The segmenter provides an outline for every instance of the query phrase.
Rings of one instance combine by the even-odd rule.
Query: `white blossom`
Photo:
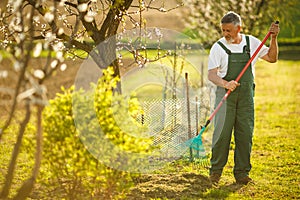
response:
[[[50,23],[54,20],[54,16],[53,13],[48,12],[46,13],[45,13],[44,17],[46,21]]]
[[[59,61],[55,60],[53,61],[52,61],[50,65],[52,67],[50,68],[54,68],[53,69],[57,67],[58,63],[58,62]]]
[[[9,0],[9,2],[8,3],[13,6],[13,11],[15,11],[22,5],[23,1],[24,0]]]
[[[86,15],[84,16],[84,20],[87,22],[92,22],[93,21],[95,16],[96,16],[97,13],[93,11],[88,11]]]
[[[56,58],[61,62],[65,61],[64,60],[63,53],[62,51],[58,51],[56,54]]]
[[[22,32],[22,26],[20,25],[14,25],[13,28],[16,32]]]
[[[158,9],[160,10],[158,11],[162,12],[166,12],[168,11],[164,8],[162,7]]]
[[[8,76],[8,71],[7,70],[3,70],[1,71],[0,72],[0,78],[7,78]]]
[[[64,29],[63,28],[59,28],[58,33],[56,34],[61,35],[64,33]]]
[[[14,63],[14,67],[13,65],[15,71],[19,71],[21,68],[21,63],[19,61],[15,61]]]
[[[88,7],[88,4],[84,3],[80,4],[79,4],[77,8],[78,8],[79,12],[86,12]]]
[[[23,41],[25,40],[25,34],[23,33],[19,33],[18,35],[20,40]]]
[[[62,6],[60,7],[64,6],[64,5],[67,0],[62,0],[59,2],[59,6]]]
[[[33,16],[33,22],[37,25],[41,24],[40,23],[40,17],[38,16]]]
[[[93,22],[94,18],[95,17],[91,16],[85,15],[84,18],[85,21],[88,22]]]
[[[66,20],[67,17],[66,14],[60,14],[58,17],[59,20]]]
[[[20,56],[22,52],[20,48],[16,47],[15,46],[15,50],[14,54],[17,58],[18,57]]]
[[[43,45],[44,49],[48,49],[49,47],[49,42],[45,42]]]
[[[45,76],[45,74],[42,70],[38,69],[36,70],[35,70],[33,75],[37,78],[39,79],[43,79]]]
[[[50,42],[56,39],[56,36],[50,32],[47,32],[45,36],[46,41]]]
[[[60,68],[61,71],[65,71],[67,69],[67,65],[65,63],[61,65]]]
[[[63,50],[64,46],[63,42],[58,42],[53,45],[53,50],[56,52]]]
[[[37,43],[33,51],[33,57],[37,57],[40,56],[40,55],[42,51],[42,43],[38,43],[38,45]]]

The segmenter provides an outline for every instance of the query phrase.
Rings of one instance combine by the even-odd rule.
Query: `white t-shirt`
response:
[[[222,77],[222,78],[226,75],[228,67],[228,55],[224,49],[216,42],[215,42],[212,47],[210,51],[208,63],[208,70],[218,68],[218,76]],[[228,44],[225,38],[223,37],[218,41],[222,42],[232,53],[241,53],[243,52],[243,48],[246,44],[246,39],[244,34],[241,34],[242,38],[242,40],[240,44]],[[267,54],[269,48],[266,46],[264,44],[252,62],[252,72],[254,77],[255,75],[255,68],[254,66],[257,60]],[[249,35],[250,49],[250,55],[252,56],[258,47],[261,43],[261,41],[253,36]]]

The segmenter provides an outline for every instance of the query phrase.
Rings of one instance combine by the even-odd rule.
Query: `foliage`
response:
[[[216,0],[217,1],[202,0],[198,1],[186,0],[185,4],[189,13],[185,19],[186,22],[191,29],[190,34],[194,33],[194,37],[200,38],[204,44],[210,44],[218,39],[220,36],[221,31],[220,26],[220,19],[229,11],[233,11],[241,15],[242,21],[242,31],[246,34],[251,34],[257,37],[264,35],[268,30],[270,24],[276,20],[278,20],[287,28],[295,29],[295,25],[293,22],[293,16],[289,14],[299,12],[296,6],[298,2],[297,0],[272,0],[268,1],[264,0],[228,0],[224,1]]]
[[[72,114],[72,94],[73,90],[72,88],[68,90],[63,90],[64,94],[58,94],[56,98],[50,101],[50,105],[45,109],[44,116],[44,154],[43,165],[39,182],[49,189],[48,193],[55,196],[52,198],[58,198],[61,194],[60,198],[64,198],[73,199],[103,197],[110,198],[116,195],[118,189],[112,189],[113,187],[117,187],[118,182],[123,182],[130,181],[130,175],[110,169],[104,166],[88,152],[82,143],[76,131]],[[51,193],[51,190],[57,190],[60,192]],[[114,186],[109,184],[113,183],[110,179],[114,179]],[[119,190],[122,191],[123,187]]]
[[[106,151],[105,155],[111,159],[113,149],[106,149],[105,143],[101,138],[101,133],[95,132],[97,130],[95,120],[91,119],[92,115],[84,105],[84,99],[88,96],[82,90],[74,91],[74,87],[67,90],[63,88],[63,94],[57,94],[56,98],[50,101],[50,105],[46,107],[44,114],[44,155],[42,173],[39,183],[45,186],[43,188],[48,188],[48,192],[56,197],[73,199],[90,198],[102,198],[106,199],[117,198],[132,184],[131,180],[132,174],[114,169],[106,166],[102,163],[105,156],[96,158],[94,156],[85,145],[87,141],[91,139],[99,146]],[[105,137],[111,140],[116,145],[125,151],[129,151],[137,153],[147,153],[150,149],[151,139],[146,140],[133,137],[123,132],[114,119],[111,107],[111,102],[113,97],[113,93],[112,89],[116,87],[118,79],[112,77],[114,71],[110,70],[105,71],[103,76],[99,81],[96,92],[95,105],[98,119]],[[80,109],[75,111],[85,113],[86,120],[82,119],[80,124],[74,124],[74,112],[72,102],[74,98],[78,101],[82,101]],[[132,116],[140,112],[138,104],[134,98],[129,101],[129,112]],[[121,98],[117,98],[120,104],[116,105],[121,114],[125,114],[121,110],[124,103]],[[50,192],[56,190],[55,194]],[[85,130],[84,134],[80,133]]]
[[[136,98],[132,97],[124,97],[115,91],[118,82],[118,78],[113,78],[113,70],[109,67],[108,70],[104,70],[103,76],[99,81],[96,87],[92,86],[94,88],[94,92],[88,92],[84,93],[85,98],[79,97],[75,97],[73,101],[74,119],[81,138],[86,147],[95,157],[101,157],[101,161],[107,165],[117,169],[128,171],[140,171],[139,167],[147,165],[146,164],[145,158],[152,154],[153,147],[151,145],[153,142],[151,138],[145,137],[145,128],[139,120],[140,116],[143,112]]]
[[[133,96],[128,99],[124,99],[122,95],[116,93],[109,88],[116,88],[118,80],[118,78],[113,78],[113,72],[112,68],[108,68],[103,74],[104,80],[102,79],[99,80],[96,90],[95,100],[95,107],[99,122],[104,133],[106,133],[106,137],[113,141],[115,145],[119,146],[122,150],[130,150],[131,152],[144,153],[151,152],[151,145],[152,139],[147,139],[141,138],[139,134],[141,132],[143,132],[143,125],[137,121],[138,115],[142,115],[143,111],[139,104],[138,100]],[[129,136],[124,130],[131,134]],[[139,137],[133,137],[138,135]]]

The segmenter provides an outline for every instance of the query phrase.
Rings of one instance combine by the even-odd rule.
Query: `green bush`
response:
[[[119,80],[117,78],[113,78],[113,70],[108,70],[103,72],[106,80],[100,79],[96,88],[94,105],[96,110],[97,118],[102,130],[105,134],[106,138],[113,142],[115,146],[125,151],[129,151],[133,153],[149,153],[153,150],[151,146],[152,140],[143,138],[140,134],[145,131],[145,127],[140,123],[136,120],[143,111],[139,104],[138,100],[133,95],[126,100],[122,95],[119,95],[108,88],[115,88]]]
[[[43,114],[44,122],[44,144],[42,168],[39,183],[41,191],[47,189],[47,191],[41,192],[47,194],[48,199],[55,198],[80,199],[94,198],[101,199],[117,199],[123,197],[126,191],[132,184],[132,179],[136,174],[126,172],[118,169],[123,165],[130,165],[138,160],[133,157],[124,160],[119,154],[113,154],[114,150],[107,147],[101,140],[105,138],[109,139],[112,143],[114,148],[145,155],[151,151],[151,138],[144,139],[129,135],[121,130],[139,131],[144,128],[142,125],[138,126],[138,122],[134,120],[134,116],[142,112],[136,99],[131,98],[127,101],[120,96],[113,93],[113,90],[116,86],[118,79],[112,77],[112,70],[107,70],[99,81],[94,94],[81,91],[74,91],[74,87],[67,89],[63,89],[63,94],[58,94],[45,109]],[[97,120],[95,120],[92,113],[90,113],[88,104],[91,98],[96,111]],[[116,166],[105,165],[105,159],[112,159],[116,160]],[[115,119],[123,115],[126,117],[122,124],[117,123]],[[76,116],[83,117],[75,127]],[[97,131],[100,123],[102,132]],[[122,127],[126,125],[129,125],[129,129]],[[93,147],[89,146],[89,140]],[[105,158],[104,152],[108,156]]]

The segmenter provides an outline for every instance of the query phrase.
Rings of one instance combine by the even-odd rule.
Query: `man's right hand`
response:
[[[240,83],[239,83],[234,80],[229,81],[223,80],[224,85],[223,83],[224,88],[229,90],[233,91],[237,88],[236,87],[240,86]]]

